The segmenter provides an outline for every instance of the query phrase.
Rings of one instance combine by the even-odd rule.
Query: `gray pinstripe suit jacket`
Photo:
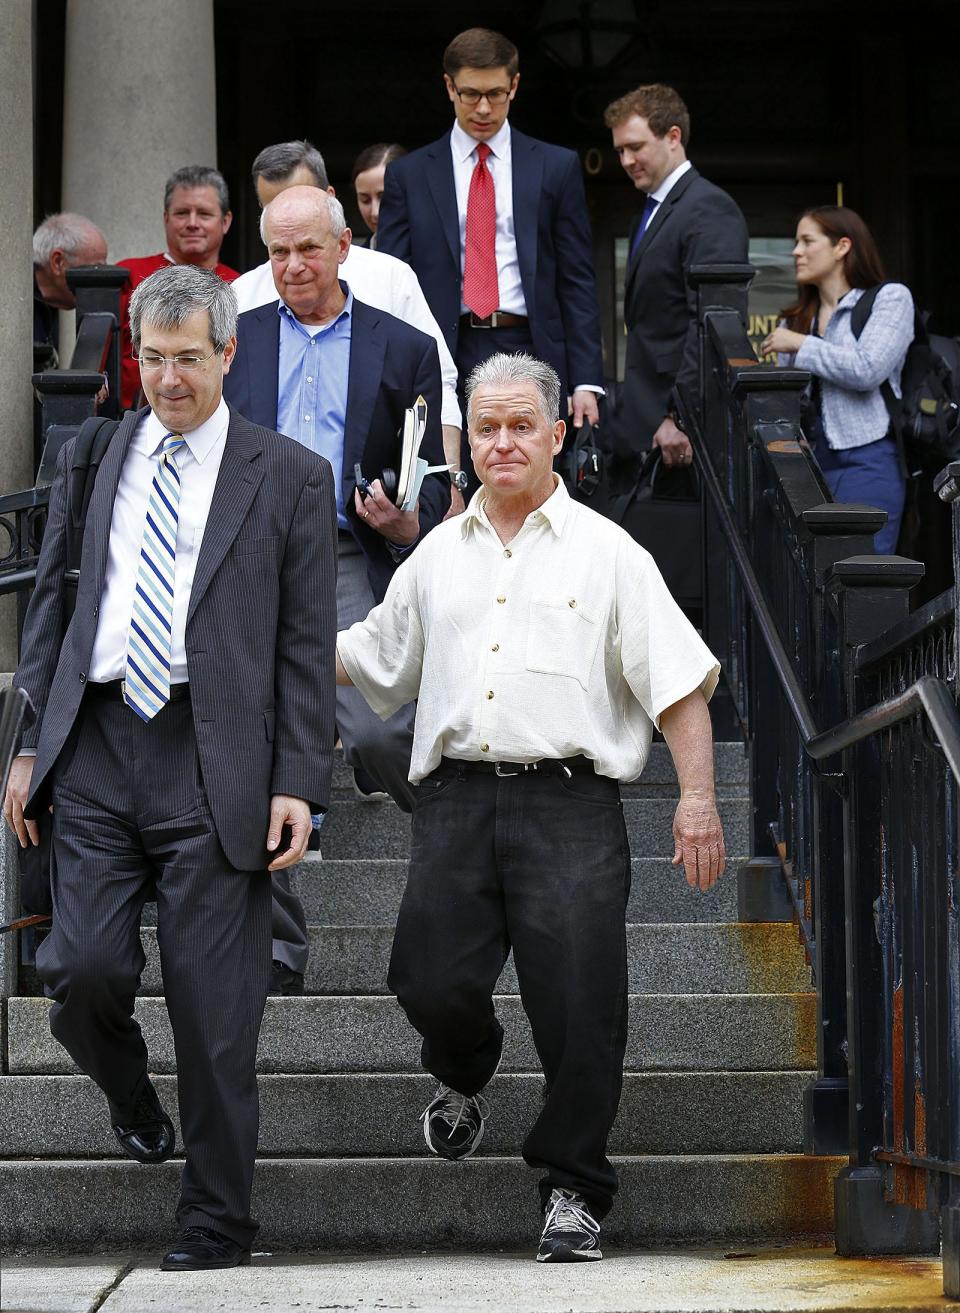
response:
[[[284,794],[306,799],[316,811],[328,802],[334,741],[337,535],[333,474],[328,462],[294,441],[251,423],[231,409],[225,449],[202,542],[188,610],[185,635],[194,729],[205,787],[220,841],[230,863],[239,869],[260,870],[268,863],[265,845],[270,795]],[[51,773],[77,719],[98,623],[112,514],[121,468],[142,410],[125,415],[101,464],[87,516],[75,615],[64,633],[63,582],[67,527],[67,485],[73,442],[61,452],[40,557],[36,587],[26,618],[16,684],[28,690],[38,716],[21,743],[38,751],[26,814],[36,816],[50,801]]]

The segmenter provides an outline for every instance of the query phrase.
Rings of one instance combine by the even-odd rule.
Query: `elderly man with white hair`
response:
[[[605,1148],[620,1096],[627,1025],[626,909],[631,865],[618,786],[641,775],[655,725],[662,730],[674,759],[682,792],[673,823],[674,865],[683,864],[689,885],[706,892],[725,867],[723,833],[715,805],[711,729],[707,702],[717,683],[719,665],[672,599],[650,555],[617,526],[571,499],[551,466],[563,443],[559,377],[550,366],[525,355],[495,354],[474,369],[466,388],[470,451],[481,485],[462,516],[442,524],[395,574],[382,604],[338,637],[338,684],[352,683],[381,717],[418,698],[410,776],[415,795],[410,869],[395,936],[388,983],[423,1040],[422,1063],[440,1085],[423,1115],[425,1142],[434,1153],[453,1161],[470,1156],[480,1144],[489,1107],[481,1092],[498,1069],[504,1036],[491,997],[512,946],[522,1001],[547,1081],[542,1109],[522,1148],[526,1162],[545,1171],[539,1187],[544,1219],[539,1262],[600,1259],[599,1224],[611,1206],[618,1182]]]
[[[58,347],[58,310],[74,309],[75,296],[66,279],[67,270],[78,266],[104,263],[107,258],[107,239],[97,225],[83,216],[72,212],[62,212],[48,216],[35,231],[33,239],[34,293],[34,345],[54,350]]]
[[[383,470],[399,471],[404,413],[421,394],[427,402],[427,425],[421,452],[431,466],[443,466],[441,427],[441,373],[434,338],[355,297],[342,272],[351,241],[342,206],[334,196],[313,186],[294,186],[281,191],[263,210],[261,225],[278,299],[239,315],[237,359],[225,381],[225,399],[249,419],[276,429],[329,459],[335,475],[339,536],[337,596],[338,626],[343,627],[362,617],[382,598],[396,565],[441,520],[449,507],[449,483],[445,475],[428,474],[414,509],[401,511],[383,489]],[[348,764],[407,811],[413,803],[408,777],[414,708],[401,706],[385,726],[352,688],[338,692],[336,723]],[[274,991],[300,994],[308,953],[308,938],[303,910],[284,873],[274,881]],[[357,468],[371,489],[358,488]]]

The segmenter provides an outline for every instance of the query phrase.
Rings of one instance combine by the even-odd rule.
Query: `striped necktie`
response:
[[[146,514],[126,656],[124,700],[145,721],[150,721],[170,700],[171,650],[177,532],[181,484],[175,456],[184,445],[184,438],[178,434],[168,434],[164,439],[158,458]]]

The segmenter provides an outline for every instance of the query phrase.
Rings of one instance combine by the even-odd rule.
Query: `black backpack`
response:
[[[928,333],[924,316],[915,309],[914,339],[908,349],[901,374],[902,398],[897,398],[888,379],[880,387],[908,473],[936,473],[947,463],[960,457],[960,345],[956,339]],[[858,340],[868,320],[878,293],[885,284],[881,283],[865,291],[854,307],[851,316],[851,330]]]

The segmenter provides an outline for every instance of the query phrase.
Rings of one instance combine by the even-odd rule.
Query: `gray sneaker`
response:
[[[553,1190],[545,1212],[545,1221],[537,1257],[537,1262],[571,1262],[602,1259],[602,1254],[599,1245],[600,1224],[592,1215],[583,1197],[572,1191],[557,1188]]]
[[[434,1098],[421,1116],[426,1144],[432,1153],[450,1160],[466,1159],[475,1152],[482,1140],[489,1107],[481,1095],[466,1096],[440,1083]]]

